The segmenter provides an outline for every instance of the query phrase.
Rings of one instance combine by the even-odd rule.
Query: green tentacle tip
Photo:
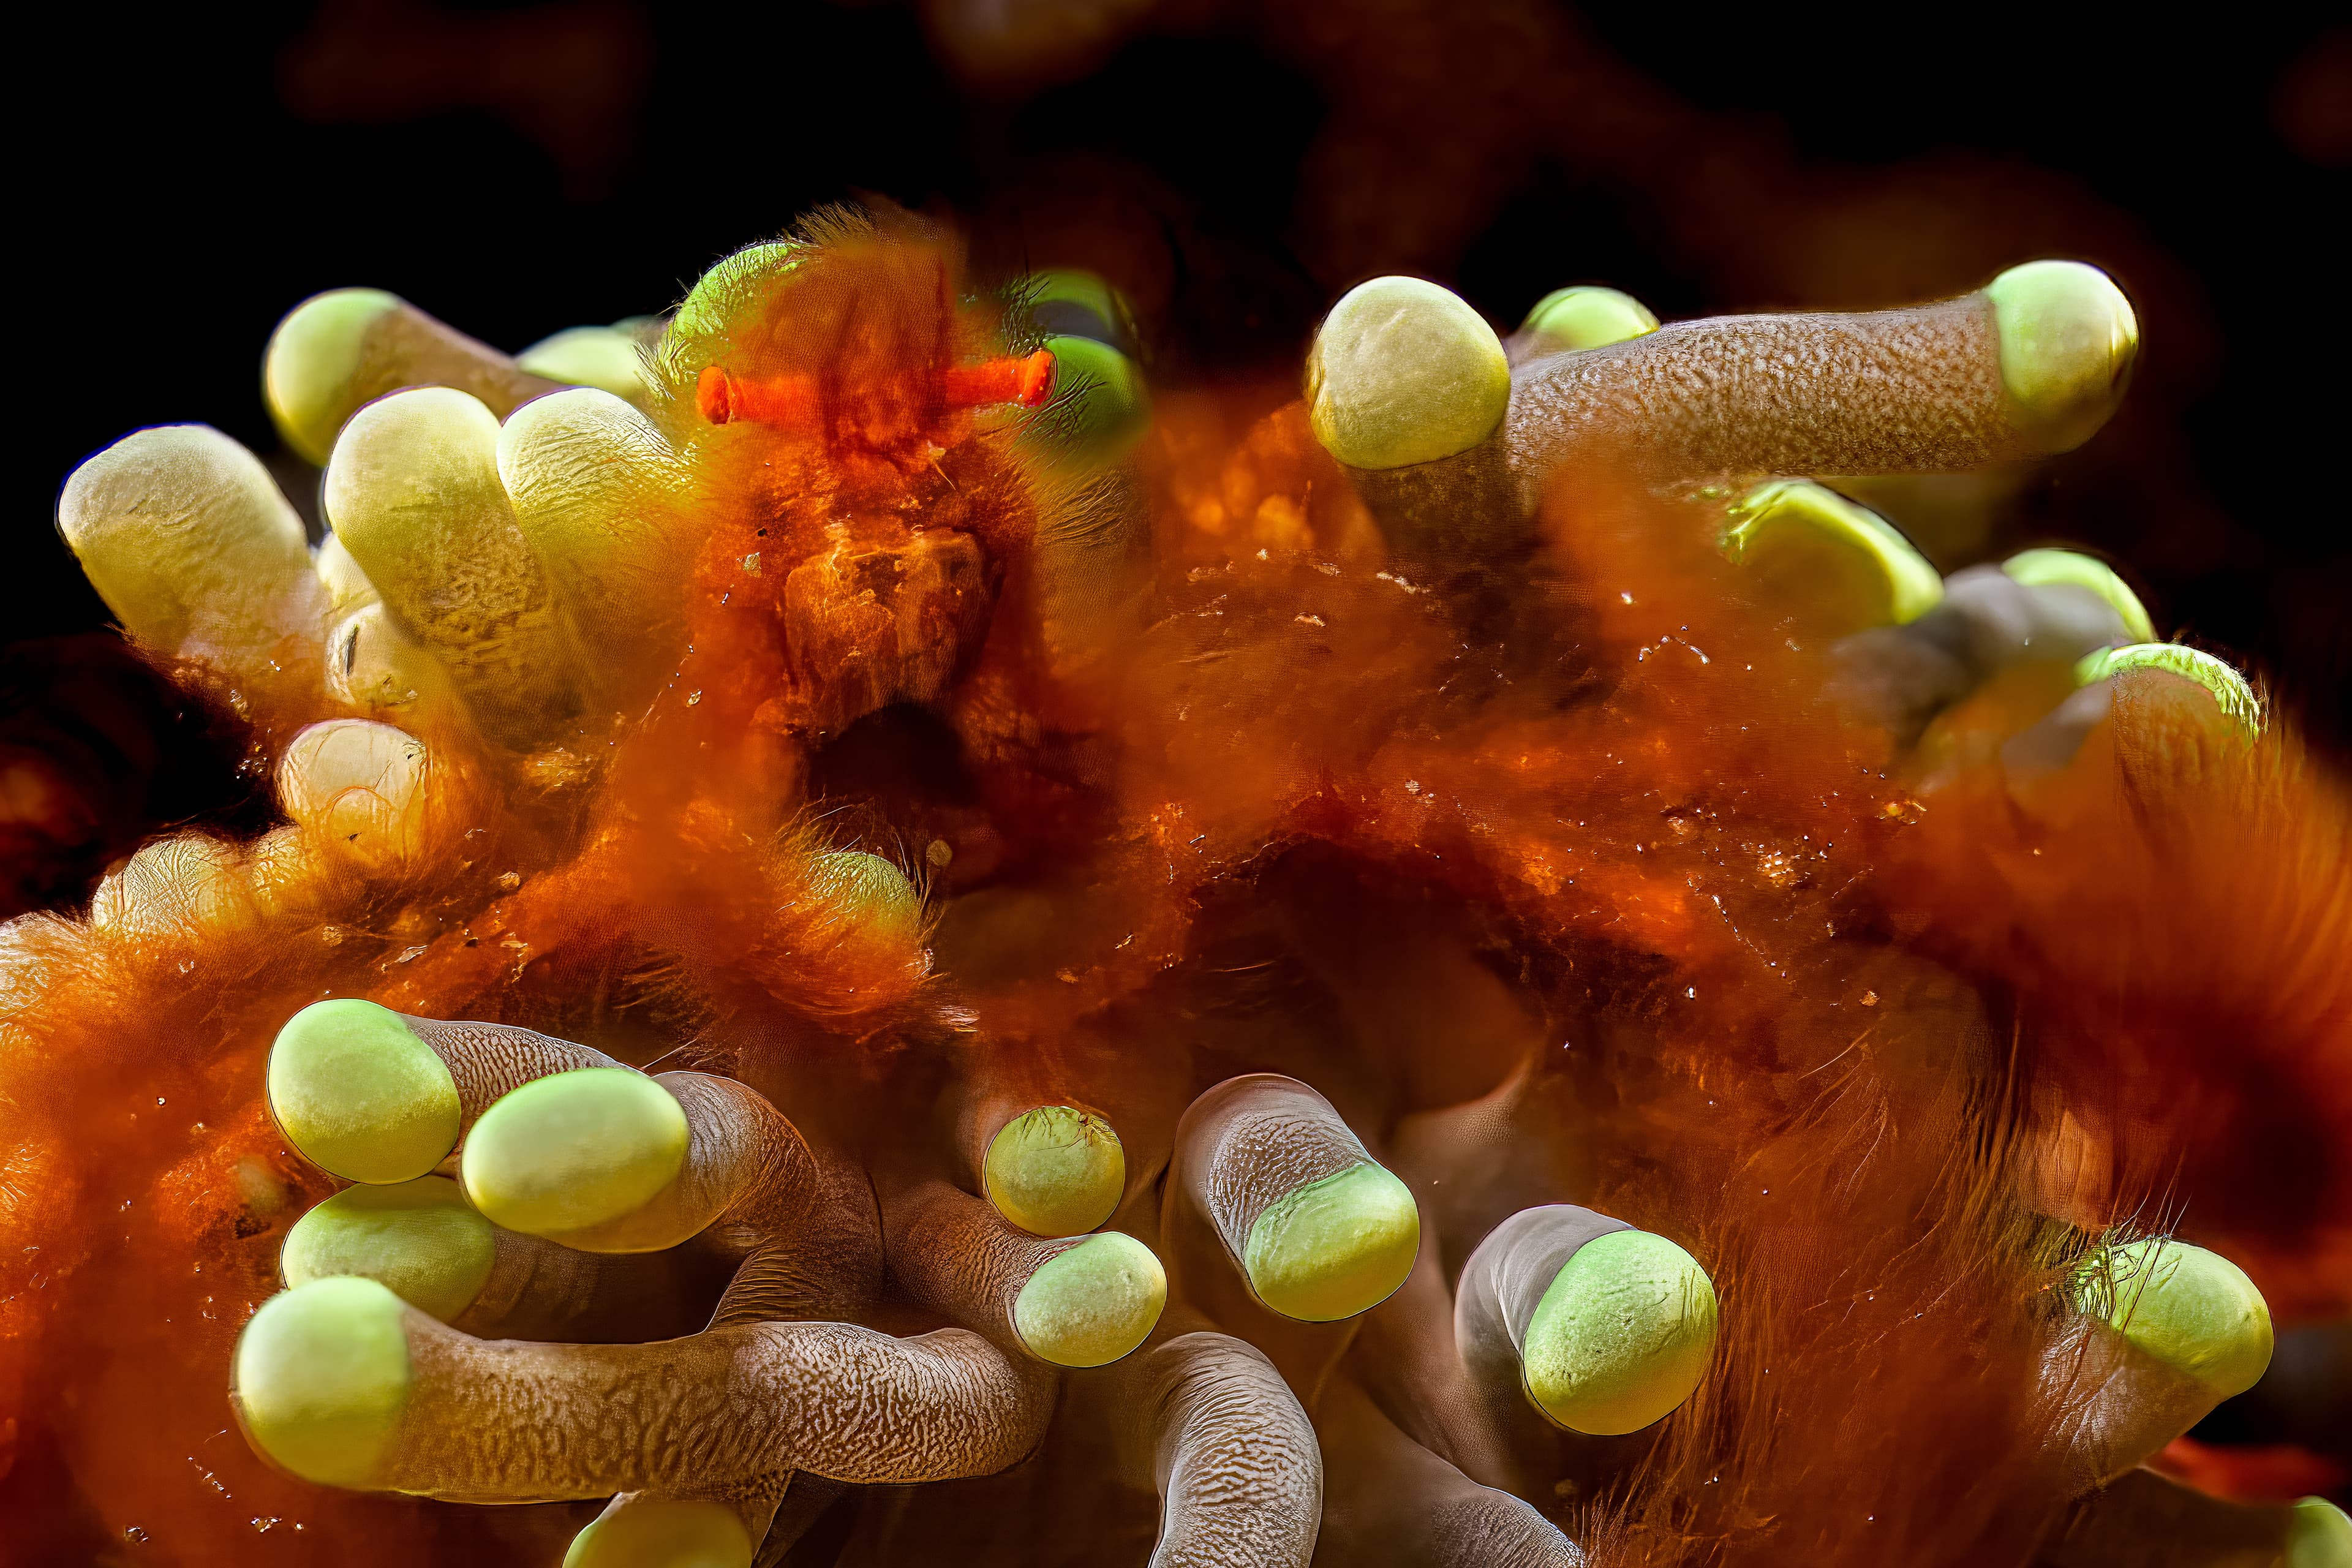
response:
[[[1711,1280],[1700,1265],[1677,1244],[1652,1233],[1630,1230],[1604,1234],[1577,1249],[1539,1300],[1526,1331],[1521,1358],[1526,1386],[1532,1400],[1551,1420],[1569,1429],[1594,1436],[1622,1435],[1648,1426],[1676,1409],[1696,1388],[1707,1366],[1717,1332],[1717,1305]]]
[[[804,247],[792,241],[772,241],[751,246],[724,258],[702,276],[677,311],[668,331],[672,337],[699,338],[716,336],[727,331],[731,315],[756,279],[767,273],[789,270]]]
[[[312,463],[323,464],[333,444],[343,406],[343,392],[359,368],[367,331],[382,315],[401,306],[400,298],[383,290],[355,288],[329,291],[306,300],[279,322],[267,348],[264,369],[264,395],[274,421],[289,445]]]
[[[629,400],[642,395],[646,389],[645,371],[637,338],[631,332],[607,326],[582,326],[563,330],[522,351],[517,357],[518,369],[572,385],[593,387]]]
[[[1134,447],[1150,426],[1150,403],[1142,375],[1134,363],[1116,348],[1087,337],[1057,334],[1045,338],[1045,345],[1055,357],[1055,389],[1053,405],[1030,427],[1065,460],[1097,467],[1116,461]]]
[[[983,1184],[990,1201],[1008,1221],[1035,1235],[1057,1237],[1088,1233],[1110,1218],[1123,1194],[1126,1178],[1123,1146],[1112,1125],[1099,1116],[1068,1105],[1036,1107],[1011,1120],[992,1140],[983,1162]]]
[[[1529,311],[1521,328],[1537,338],[1545,352],[1581,351],[1621,342],[1654,331],[1660,325],[1658,318],[1637,300],[1615,289],[1589,285],[1559,289],[1545,296]]]
[[[1128,301],[1105,279],[1092,272],[1076,268],[1046,268],[1030,276],[1022,289],[1033,324],[1048,336],[1068,335],[1087,339],[1130,356],[1138,349],[1138,336]]]
[[[1941,576],[1899,531],[1876,514],[1813,481],[1790,479],[1761,485],[1731,508],[1721,547],[1727,557],[1757,574],[1767,598],[1834,608],[1853,627],[1910,622],[1936,606],[1944,596]]]
[[[1267,1208],[1252,1226],[1244,1251],[1243,1264],[1259,1301],[1280,1314],[1306,1321],[1339,1321],[1370,1309],[1395,1291],[1409,1275],[1418,1251],[1421,1224],[1413,1199],[1402,1182],[1379,1164],[1366,1163],[1293,1190]]]
[[[2002,385],[2021,425],[2038,434],[2052,450],[2063,450],[2084,440],[2105,419],[2117,400],[2137,354],[2139,330],[2132,306],[2108,276],[2095,267],[2075,261],[2044,260],[2016,267],[2003,273],[1983,290],[1993,310]]]
[[[1409,277],[1385,277],[1360,285],[1339,300],[1318,331],[1308,358],[1307,393],[1312,426],[1318,441],[1340,462],[1359,468],[1385,469],[1441,459],[1475,447],[1495,432],[1507,411],[1511,388],[1509,363],[1496,331],[1469,305],[1441,286]]]
[[[2285,1568],[2352,1568],[2352,1521],[2342,1509],[2322,1498],[2314,1496],[2301,1499],[2293,1507],[2294,1518],[2285,1537]]]
[[[249,1439],[269,1458],[305,1480],[354,1488],[368,1484],[399,1423],[412,1382],[402,1299],[374,1279],[331,1277],[304,1284],[266,1301],[240,1335],[233,1363],[232,1398]]]
[[[2273,1352],[2273,1327],[2265,1300],[2244,1271],[2219,1254],[2173,1239],[2150,1237],[2095,1253],[2085,1271],[2105,1320],[2141,1351],[2230,1397],[2252,1388],[2267,1368]]]
[[[922,900],[908,879],[893,861],[859,849],[821,852],[812,858],[810,883],[818,895],[860,923],[903,929],[920,921]]]
[[[635,1213],[675,1181],[684,1167],[689,1141],[689,1126],[677,1100],[654,1079],[625,1068],[589,1068],[559,1073],[526,1083],[498,1100],[480,1118],[467,1137],[460,1172],[467,1199],[495,1225],[528,1234],[560,1238]]]
[[[563,1568],[750,1568],[754,1546],[737,1511],[716,1501],[633,1497],[598,1518],[575,1536],[563,1560]]]
[[[2141,600],[2116,572],[2095,557],[2066,549],[2042,548],[2022,552],[2002,563],[2002,571],[2015,581],[2031,587],[2068,586],[2083,589],[2097,596],[2116,612],[2127,635],[2137,644],[2157,640],[2152,622]]]
[[[446,1322],[469,1306],[488,1279],[496,1255],[493,1226],[466,1204],[457,1184],[443,1177],[429,1176],[394,1185],[353,1187],[336,1194],[306,1213],[289,1232],[280,1253],[280,1271],[289,1288],[340,1275],[363,1277],[383,1284],[413,1307]]]
[[[2077,687],[2140,668],[2158,668],[2198,684],[2210,695],[2221,712],[2249,734],[2259,733],[2263,725],[2261,704],[2244,678],[2230,665],[2210,654],[2177,644],[2150,642],[2095,651],[2079,661],[2074,671]]]
[[[1158,1258],[1146,1245],[1122,1233],[1108,1232],[1089,1237],[1046,1260],[1020,1289],[1013,1309],[1014,1325],[1024,1343],[1043,1361],[1067,1367],[1095,1367],[1121,1359],[1142,1342],[1158,1321],[1166,1300],[1166,1277]]]
[[[454,1079],[441,1058],[392,1011],[364,1000],[339,999],[312,1004],[287,1021],[272,1047],[267,1075],[267,1096],[278,1126],[304,1157],[336,1175],[368,1184],[404,1183],[430,1173],[457,1144],[462,1111]]]

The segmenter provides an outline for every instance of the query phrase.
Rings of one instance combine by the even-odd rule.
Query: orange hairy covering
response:
[[[1211,473],[1180,463],[1164,472],[1160,619],[1124,674],[1136,868],[1181,890],[1235,872],[1285,837],[1318,837],[1489,910],[1547,996],[1557,1047],[1528,1091],[1578,1142],[1589,1186],[1551,1192],[1687,1241],[1716,1269],[1727,1340],[1716,1376],[1675,1421],[1614,1446],[1649,1451],[1617,1491],[1583,1500],[1610,1561],[1691,1561],[1744,1542],[1766,1561],[2012,1561],[2063,1508],[2065,1483],[2040,1446],[2073,1391],[2030,1374],[2067,1255],[2083,1242],[2047,1215],[2100,1226],[2186,1205],[2289,1312],[2342,1310],[2339,1228],[2352,1209],[2327,1163],[2352,1121],[2341,1087],[2345,827],[2339,790],[2298,761],[2284,718],[2259,750],[2225,749],[2204,700],[2123,683],[2117,721],[2063,776],[2084,821],[2013,885],[1970,882],[2007,843],[1981,816],[2009,787],[1991,764],[1923,801],[1881,734],[1851,724],[1831,704],[1829,650],[1746,587],[1713,548],[1713,510],[1624,492],[1595,475],[1553,497],[1545,536],[1482,612],[1483,584],[1416,584],[1364,550],[1361,515],[1290,405],[1250,427]],[[2064,1142],[2032,1106],[2127,1104],[2110,1122],[2120,1174],[2087,1213],[2045,1202]],[[2117,951],[2164,971],[2127,1014],[2116,1006]],[[1181,410],[1162,410],[1161,458],[1199,440]],[[2169,729],[2148,738],[2151,701],[2170,695]],[[2074,1032],[2103,1016],[2111,1031],[2096,1044]],[[2234,1113],[2210,1121],[2213,1085]],[[2236,929],[2216,942],[2202,910]]]
[[[2218,1497],[2275,1502],[2292,1502],[2303,1497],[2339,1493],[2352,1484],[2352,1468],[2294,1445],[2210,1446],[2185,1436],[2177,1438],[2149,1462],[2149,1467]]]
[[[1930,812],[1885,879],[1899,900],[1898,921],[1923,921],[1954,959],[2016,991],[2024,1046],[2046,1068],[2068,1137],[2066,1180],[2097,1207],[2177,1211],[2181,1233],[2222,1250],[2252,1273],[2276,1313],[2316,1317],[2352,1310],[2352,795],[2305,752],[2291,723],[2274,721],[2251,743],[2187,679],[2149,670],[2116,681],[2112,721],[2094,732],[2073,768],[2011,791],[1977,774]]]
[[[1246,1055],[1255,994],[1213,963],[1221,929],[1277,912],[1327,977],[1405,984],[1348,953],[1359,888],[1424,890],[1533,1018],[1532,1060],[1434,1035],[1336,1057],[1332,1089],[1378,1142],[1402,1118],[1515,1083],[1514,1132],[1546,1176],[1495,1203],[1582,1202],[1681,1241],[1708,1264],[1723,1305],[1716,1366],[1685,1410],[1649,1432],[1566,1448],[1553,1507],[1605,1562],[2015,1563],[2065,1504],[2063,1476],[2041,1447],[2059,1412],[2032,1367],[2080,1236],[2050,1216],[2048,1173],[2069,1107],[2114,1151],[2090,1224],[2162,1200],[2223,1225],[2276,1303],[2330,1304],[2316,1266],[2347,1218],[2342,1173],[2311,1163],[2352,1115],[2326,1076],[2344,1064],[2344,806],[2281,731],[2251,752],[2199,731],[2169,693],[2125,681],[2116,724],[2047,792],[2018,795],[1990,763],[1915,794],[1884,738],[1835,710],[1829,650],[1747,591],[1714,548],[1715,511],[1578,475],[1517,554],[1437,582],[1396,561],[1285,387],[1166,395],[1138,461],[1155,536],[1141,627],[1046,670],[1035,637],[1041,494],[1003,426],[945,395],[948,371],[1005,352],[1001,321],[966,304],[954,251],[910,218],[824,225],[815,248],[730,301],[724,331],[665,348],[656,413],[689,478],[675,504],[698,540],[681,652],[643,710],[596,721],[534,759],[492,758],[438,737],[442,810],[412,862],[372,879],[316,858],[287,919],[239,907],[129,935],[43,916],[10,928],[12,988],[1,998],[0,1397],[35,1412],[83,1524],[117,1540],[135,1529],[167,1560],[400,1562],[492,1557],[539,1510],[465,1510],[307,1489],[268,1471],[229,1428],[223,1374],[236,1331],[268,1291],[283,1229],[327,1184],[288,1155],[258,1102],[268,1039],[299,1005],[331,994],[581,1036],[640,1062],[682,1043],[773,1079],[814,1048],[869,1074],[863,1115],[906,1117],[887,1073],[898,1045],[976,1026],[1003,1047],[1009,1079],[1069,1067],[1152,1079],[1187,1051]],[[919,934],[854,931],[810,874],[811,853],[853,835],[910,863],[932,843],[942,892],[1030,900],[1032,949],[935,980]],[[697,390],[710,367],[745,382],[807,377],[817,424],[706,419]],[[1174,969],[1240,1018],[1158,1005]]]
[[[1213,486],[1184,471],[1166,477],[1192,504],[1160,582],[1170,602],[1131,677],[1139,855],[1198,886],[1289,836],[1316,835],[1492,911],[1544,999],[1549,1042],[1527,1092],[1575,1176],[1520,1201],[1580,1201],[1677,1238],[1708,1259],[1722,1300],[1726,1350],[1691,1406],[1655,1431],[1585,1447],[1586,1468],[1648,1453],[1628,1479],[1601,1493],[1572,1469],[1559,1494],[1593,1530],[1599,1562],[1700,1562],[1741,1542],[1766,1560],[1844,1563],[1998,1561],[2026,1549],[2064,1501],[2034,1444],[2047,1419],[2028,1374],[2059,1245],[2011,1196],[1987,1004],[1955,975],[1868,936],[1848,937],[1853,898],[1914,809],[1885,771],[1885,740],[1844,724],[1823,700],[1824,648],[1792,646],[1715,552],[1705,511],[1594,484],[1555,501],[1549,537],[1523,569],[1505,644],[1471,641],[1436,591],[1360,552],[1360,519],[1293,405],[1252,429]]]
[[[270,1472],[231,1429],[223,1373],[236,1331],[275,1286],[275,1256],[287,1226],[332,1184],[289,1155],[259,1100],[268,1044],[287,1016],[325,995],[361,995],[425,1016],[481,1017],[584,1035],[640,1060],[697,1037],[719,1055],[827,1027],[858,1038],[917,1005],[929,969],[919,930],[865,928],[811,874],[811,856],[830,842],[803,815],[806,748],[826,732],[828,668],[806,667],[795,644],[856,628],[873,595],[854,575],[798,573],[855,544],[898,551],[927,535],[982,542],[976,594],[1029,528],[1026,492],[998,442],[975,438],[975,415],[908,400],[994,331],[959,305],[953,251],[908,220],[889,233],[841,231],[776,297],[753,297],[709,347],[748,363],[829,365],[838,423],[830,437],[696,425],[690,395],[660,409],[694,482],[677,503],[701,531],[684,649],[645,712],[590,722],[532,757],[489,755],[462,731],[430,731],[429,831],[398,868],[370,874],[320,843],[270,869],[268,913],[242,893],[213,906],[167,886],[152,918],[117,931],[41,914],[6,927],[0,1059],[0,1472],[41,1432],[39,1463],[63,1463],[73,1504],[45,1524],[157,1546],[168,1559],[205,1562],[238,1539],[253,1562],[331,1547],[346,1561],[425,1562],[509,1531],[498,1510],[463,1512],[310,1489]],[[952,675],[961,658],[956,621],[918,615],[887,652]],[[336,716],[323,699],[279,728]]]

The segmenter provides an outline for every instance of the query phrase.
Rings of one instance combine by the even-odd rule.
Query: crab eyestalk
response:
[[[699,371],[695,390],[697,412],[711,426],[724,426],[742,422],[811,432],[821,427],[825,408],[818,378],[809,374],[788,374],[761,377],[737,374],[715,364]],[[1046,402],[1055,382],[1055,358],[1050,351],[1039,350],[1026,355],[948,367],[940,375],[938,390],[940,407],[957,410],[1006,405],[1033,409]]]

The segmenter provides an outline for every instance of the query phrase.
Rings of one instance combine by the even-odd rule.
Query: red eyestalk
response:
[[[735,376],[715,365],[702,370],[697,384],[697,407],[706,420],[717,426],[742,420],[780,426],[813,428],[819,419],[816,379],[803,373],[758,379]],[[1041,405],[1052,393],[1055,362],[1050,351],[1039,350],[1026,356],[1001,358],[948,369],[942,378],[943,401],[949,408],[962,408],[1008,403],[1032,408]]]
[[[734,376],[716,365],[702,370],[697,386],[697,408],[708,421],[717,426],[742,420],[769,425],[812,428],[818,421],[818,397],[815,378],[805,374],[792,374],[757,380]]]
[[[1055,361],[1050,351],[1039,350],[1024,357],[994,359],[974,365],[952,367],[946,372],[943,380],[944,400],[950,407],[969,407],[1012,402],[1028,409],[1041,405],[1050,395],[1055,375]]]

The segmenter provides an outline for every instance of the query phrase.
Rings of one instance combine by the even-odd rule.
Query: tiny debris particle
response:
[[[934,868],[944,868],[952,861],[954,852],[952,847],[945,839],[936,838],[929,842],[924,853],[926,861]]]
[[[497,886],[504,891],[512,892],[520,887],[521,879],[519,872],[510,870],[500,875],[497,879]]]
[[[742,558],[742,568],[747,575],[757,576],[761,575],[761,552],[752,552]]]

